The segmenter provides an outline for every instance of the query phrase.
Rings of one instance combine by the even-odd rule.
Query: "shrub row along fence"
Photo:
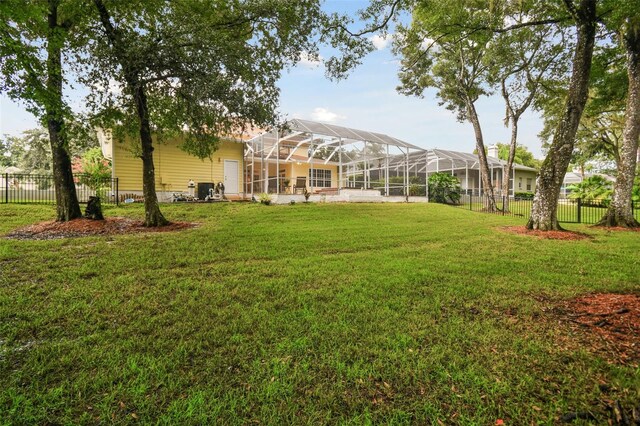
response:
[[[485,195],[481,196],[461,195],[458,200],[455,196],[454,200],[448,199],[446,204],[459,208],[466,209],[473,211],[509,216],[516,216],[528,219],[530,215],[533,204],[533,199],[526,199],[510,197],[496,197],[496,204],[497,210],[491,211],[490,206],[489,197]],[[585,200],[578,198],[560,198],[558,202],[558,207],[557,214],[559,222],[566,223],[573,223],[594,224],[600,221],[605,214],[610,201],[606,199]],[[640,221],[640,202],[634,200],[633,204],[634,216]],[[508,209],[504,208],[507,203]]]
[[[15,174],[0,174],[0,203],[32,203],[55,204],[56,198],[53,175]],[[79,174],[74,176],[74,181],[79,202],[84,203],[88,202],[90,196],[98,196],[103,204],[119,204],[118,178],[95,178],[88,175]]]

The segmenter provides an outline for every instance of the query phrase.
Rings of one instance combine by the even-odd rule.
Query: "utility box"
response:
[[[214,189],[215,186],[213,182],[201,182],[197,184],[198,191],[197,192],[197,198],[200,200],[204,200],[210,193],[210,189]]]

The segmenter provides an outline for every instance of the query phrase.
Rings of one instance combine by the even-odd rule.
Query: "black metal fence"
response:
[[[516,216],[528,219],[530,215],[533,204],[533,200],[510,197],[496,197],[495,209],[491,209],[491,204],[488,196],[461,195],[458,202],[450,202],[445,203],[456,207],[473,211],[508,216]],[[559,222],[568,223],[596,224],[605,214],[609,204],[609,200],[603,199],[589,200],[585,200],[578,198],[560,198],[558,202],[557,215]],[[632,205],[635,217],[640,221],[640,202],[634,201]]]
[[[0,174],[0,203],[30,203],[55,204],[56,199],[53,175],[13,174]],[[104,178],[99,179],[83,174],[73,175],[79,202],[86,203],[90,196],[98,196],[103,204],[119,204],[118,178]]]

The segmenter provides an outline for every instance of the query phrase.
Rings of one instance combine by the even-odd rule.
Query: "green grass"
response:
[[[494,424],[499,417],[509,424],[555,424],[559,416],[570,411],[591,411],[604,420],[605,399],[621,399],[627,406],[640,400],[640,371],[610,364],[580,347],[546,311],[553,301],[595,291],[638,291],[640,238],[636,232],[613,233],[572,224],[567,227],[593,235],[593,239],[580,241],[541,240],[497,231],[498,226],[522,224],[523,219],[480,214],[437,204],[304,204],[272,206],[233,203],[221,205],[163,205],[169,219],[202,222],[199,228],[181,232],[43,241],[0,240],[0,424],[147,423],[174,424],[336,424]],[[0,205],[0,233],[54,216],[53,206]],[[106,207],[105,214],[142,217],[141,206]],[[600,382],[612,386],[606,396],[597,388]]]

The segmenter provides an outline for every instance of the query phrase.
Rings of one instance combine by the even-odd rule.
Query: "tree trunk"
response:
[[[139,70],[131,64],[131,59],[129,59],[119,31],[111,23],[111,17],[102,0],[93,0],[99,13],[101,22],[114,51],[116,57],[122,68],[127,85],[133,95],[140,126],[139,131],[140,135],[143,169],[143,190],[145,210],[145,226],[151,227],[164,226],[169,223],[162,214],[159,207],[155,186],[155,170],[153,160],[153,146],[146,93],[143,85],[139,78],[140,74]]]
[[[483,136],[478,115],[474,105],[469,99],[467,102],[467,110],[469,119],[473,125],[476,142],[476,148],[479,161],[481,178],[483,185],[483,189],[487,195],[485,209],[490,212],[495,212],[497,209],[492,179],[489,173],[489,168],[483,140]]]
[[[145,210],[145,226],[151,227],[164,226],[169,223],[162,214],[159,207],[155,186],[155,171],[153,159],[153,147],[148,112],[147,99],[146,94],[142,85],[138,83],[135,89],[135,98],[137,111],[140,122],[140,135],[142,152],[143,172],[143,190]]]
[[[545,230],[562,230],[557,219],[557,205],[560,193],[560,189],[569,164],[574,146],[577,129],[587,100],[589,84],[589,76],[591,67],[596,28],[596,0],[581,0],[575,17],[577,22],[577,41],[573,61],[573,68],[563,116],[554,134],[553,142],[550,147],[547,155],[541,166],[539,175],[537,179],[534,200],[530,218],[527,224],[527,229]]]
[[[81,211],[77,197],[64,125],[64,109],[62,97],[62,66],[61,53],[63,42],[63,29],[58,22],[58,0],[49,0],[47,48],[47,81],[46,85],[48,97],[45,102],[46,114],[50,145],[52,152],[54,185],[56,197],[56,221],[68,221],[82,216]]]
[[[611,203],[606,214],[597,225],[604,226],[640,227],[640,223],[633,217],[632,200],[632,192],[635,174],[638,149],[638,142],[640,134],[640,25],[630,25],[623,38],[626,50],[629,87],[627,97],[623,140],[617,164],[617,176]]]
[[[503,212],[509,212],[509,188],[510,190],[509,180],[512,175],[513,165],[517,146],[518,124],[518,117],[512,115],[510,119],[512,128],[511,129],[511,137],[509,153],[506,165],[503,170],[502,195],[503,197]],[[515,197],[515,181],[513,182],[514,192]]]
[[[104,220],[104,217],[102,211],[101,205],[100,198],[95,196],[90,196],[85,211],[84,217],[89,219],[96,220]]]

